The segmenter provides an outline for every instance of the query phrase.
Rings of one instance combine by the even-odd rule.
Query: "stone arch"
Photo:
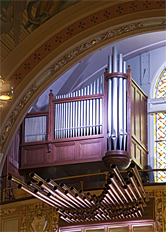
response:
[[[15,132],[21,123],[29,108],[33,103],[37,97],[67,70],[79,61],[97,50],[110,44],[129,37],[144,33],[156,31],[160,31],[165,29],[165,8],[164,4],[159,5],[157,1],[153,1],[153,5],[149,2],[138,1],[137,4],[133,1],[121,2],[123,3],[109,1],[101,2],[92,1],[92,2],[82,1],[69,9],[67,9],[55,16],[41,26],[30,35],[12,51],[2,64],[2,76],[6,76],[5,80],[11,81],[14,86],[14,100],[7,105],[1,113],[2,122],[1,127],[1,152],[2,156],[1,169],[5,160],[8,149]],[[50,74],[36,87],[37,80],[40,83],[40,78],[44,73],[50,71]]]

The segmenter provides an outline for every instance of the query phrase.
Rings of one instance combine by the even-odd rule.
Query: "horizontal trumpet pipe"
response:
[[[104,193],[104,194],[107,198],[107,200],[109,200],[111,202],[115,205],[115,202],[114,201],[109,194],[110,193],[106,190]]]
[[[40,177],[35,173],[31,172],[30,175],[30,177],[34,179],[35,180],[39,181],[39,185],[45,189],[49,192],[51,192],[52,196],[53,194],[54,196],[59,198],[64,201],[64,198],[61,197],[56,193],[55,192],[54,190],[56,189],[52,189],[47,183],[47,182]],[[65,203],[66,203],[72,207],[76,208],[74,207],[76,206],[71,205],[70,202],[65,201]],[[66,195],[64,193],[63,197]],[[59,191],[59,192],[63,193],[60,191]],[[67,200],[69,200],[68,198]]]
[[[109,186],[115,194],[121,203],[124,204],[123,200],[121,198],[117,192],[115,188],[114,188],[111,180],[107,181],[107,182]]]
[[[34,193],[35,192],[31,192],[33,191],[31,190],[24,184],[18,184],[18,188],[23,190],[35,197],[44,202],[48,204],[53,207],[57,207],[49,201],[48,201]]]
[[[146,205],[145,201],[144,201],[143,197],[140,192],[137,184],[134,177],[134,174],[130,172],[128,175],[133,185],[136,190],[138,195],[139,195],[140,199],[142,199],[143,204]]]
[[[49,202],[49,201],[55,205],[57,207],[63,207],[62,204],[57,203],[57,202],[49,197],[49,195],[47,196],[41,192],[37,189],[35,187],[34,192],[34,193],[38,195],[43,198]]]
[[[128,188],[127,185],[123,185],[125,186],[122,186],[124,190],[128,196],[131,201],[133,202],[133,199],[130,194],[127,188]]]
[[[114,185],[118,190],[123,197],[128,204],[128,201],[122,190],[120,188],[113,174],[111,173],[110,172],[109,177]]]
[[[77,200],[78,198],[78,201],[80,201],[82,205],[83,203],[84,207],[86,206],[90,208],[90,206],[79,196],[76,192],[75,196]]]
[[[138,195],[139,195],[140,198],[143,198],[139,190],[136,182],[134,177],[133,173],[129,172],[131,173],[128,173],[128,175],[133,185],[136,190]]]
[[[80,203],[76,198],[72,196],[73,195],[69,193],[68,190],[65,190],[65,194],[70,198],[70,202],[71,200],[73,204],[74,204],[79,208],[83,207],[84,209],[85,207],[82,203],[81,205],[81,201]]]
[[[23,182],[12,175],[10,173],[10,176],[9,174],[7,178],[9,178],[7,179],[13,182],[18,185],[19,184],[23,184],[24,186],[24,183]]]
[[[53,190],[57,193],[55,194],[60,194],[57,196],[65,202],[72,207],[76,208],[76,206],[69,203],[70,200],[71,199],[67,197],[64,191],[65,191],[65,190],[61,188],[58,184],[51,179],[47,178],[46,180],[48,183],[49,184],[53,187]]]
[[[129,180],[125,182],[127,183],[126,184],[130,191],[134,197],[137,202],[138,199],[134,191],[132,186],[131,185],[131,181]]]
[[[121,175],[119,171],[119,170],[115,164],[111,164],[110,166],[113,170],[113,171],[117,177],[120,182],[122,186],[125,185]]]
[[[119,202],[112,191],[111,190],[109,186],[106,188],[109,193],[114,199],[119,205],[120,203]]]
[[[64,193],[68,195],[66,196],[70,196],[68,197],[74,200],[74,201],[82,207],[86,207],[79,201],[81,200],[76,199],[75,194],[74,196],[72,192],[65,184],[61,183],[60,186],[64,189],[66,193]]]
[[[56,187],[55,185],[52,189],[49,185],[46,184],[48,183],[44,183],[41,181],[39,181],[39,185],[43,188],[47,190],[49,192],[54,196],[57,198],[59,198],[62,202],[66,202],[65,203],[73,208],[75,208],[75,206],[69,203],[71,202],[69,202],[70,200],[68,197],[67,200],[63,197],[59,195],[55,192]],[[59,192],[61,192],[63,194],[60,190]],[[65,194],[64,195],[65,197]]]
[[[131,163],[130,167],[131,167],[134,174],[140,186],[142,191],[144,194],[146,202],[150,201],[149,200],[149,199],[142,184],[142,182],[137,169],[135,164],[133,163]]]
[[[87,200],[86,196],[84,196],[83,199],[88,205],[92,206],[92,205],[88,199]]]

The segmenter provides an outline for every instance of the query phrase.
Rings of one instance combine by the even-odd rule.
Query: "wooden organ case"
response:
[[[117,50],[113,47],[113,55],[109,56],[109,63],[104,75],[98,78],[94,82],[80,90],[64,95],[54,96],[51,89],[49,96],[49,110],[44,112],[30,113],[26,116],[22,124],[21,162],[20,170],[24,170],[33,168],[60,165],[99,161],[103,161],[108,168],[113,162],[120,169],[127,169],[132,159],[142,169],[147,163],[147,97],[140,88],[131,78],[131,71],[129,66],[126,71],[126,64],[122,58],[122,54],[117,55]]]

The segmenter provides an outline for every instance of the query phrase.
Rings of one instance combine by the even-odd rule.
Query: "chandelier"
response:
[[[13,98],[13,87],[10,82],[4,82],[1,77],[0,75],[0,107],[2,107],[6,105],[7,105],[7,101]]]

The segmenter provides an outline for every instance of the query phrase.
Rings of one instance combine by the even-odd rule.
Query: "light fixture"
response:
[[[3,101],[7,101],[11,99],[12,99],[13,95],[13,87],[10,82],[4,82],[1,77],[0,75],[0,100],[3,104]],[[3,105],[5,105],[4,103]]]

